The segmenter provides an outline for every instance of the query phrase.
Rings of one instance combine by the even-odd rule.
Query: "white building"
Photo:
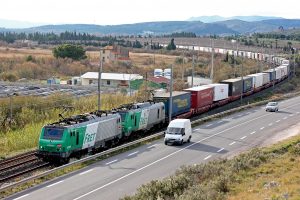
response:
[[[113,73],[102,73],[101,76],[101,86],[108,87],[116,88],[121,86],[125,86],[128,87],[129,85],[129,81],[139,79],[143,79],[143,76],[141,76],[138,74],[131,74]],[[81,84],[84,85],[98,85],[98,72],[87,72],[81,76]]]

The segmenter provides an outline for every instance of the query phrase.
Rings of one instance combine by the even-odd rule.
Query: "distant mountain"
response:
[[[24,29],[15,29],[12,31],[19,32],[50,32],[59,33],[67,31],[86,32],[86,33],[106,35],[108,34],[115,35],[142,35],[150,33],[156,35],[168,34],[176,32],[192,32],[198,35],[207,35],[211,34],[224,35],[228,35],[237,34],[239,33],[221,24],[212,24],[199,22],[175,21],[167,21],[165,22],[151,22],[131,24],[117,25],[106,26],[96,25],[77,24],[55,25],[48,25],[30,28]]]
[[[0,27],[7,28],[28,28],[38,26],[45,25],[45,23],[36,23],[21,21],[12,20],[0,19]]]
[[[230,20],[219,22],[212,23],[215,24],[222,25],[237,32],[241,34],[248,34],[258,32],[269,32],[277,30],[281,25],[285,30],[300,27],[300,20],[298,19],[271,19],[269,20],[258,21],[252,22],[248,22],[240,20]]]
[[[19,29],[0,29],[1,32],[5,31],[24,32],[28,33],[39,32],[45,33],[50,32],[59,33],[67,31],[72,32],[74,31],[84,33],[82,32],[98,35],[143,35],[147,34],[158,35],[168,34],[176,32],[192,32],[198,35],[210,35],[214,34],[219,35],[248,34],[259,32],[269,32],[278,30],[280,26],[285,30],[300,28],[300,19],[271,19],[251,22],[234,19],[232,20],[228,20],[210,23],[204,23],[200,21],[175,21],[153,22],[138,23],[134,24],[112,25],[100,26],[102,25],[78,24],[52,25],[47,25],[29,28]]]
[[[212,15],[214,16],[208,16],[192,17],[187,20],[188,21],[200,21],[206,23],[210,23],[222,21],[237,19],[238,20],[242,20],[248,22],[252,22],[265,20],[274,19],[284,19],[280,17],[264,16],[242,16],[224,17],[216,15]]]

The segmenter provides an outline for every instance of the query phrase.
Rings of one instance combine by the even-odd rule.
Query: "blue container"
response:
[[[191,93],[187,92],[175,91],[172,94],[172,117],[175,117],[181,114],[186,113],[190,111],[191,103]],[[166,117],[168,117],[170,108],[169,107],[170,94],[168,93],[162,93],[164,94],[159,94],[153,97],[154,102],[163,102],[165,105],[165,111]]]

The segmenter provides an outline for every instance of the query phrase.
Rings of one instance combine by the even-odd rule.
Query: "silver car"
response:
[[[277,112],[279,108],[278,102],[269,102],[266,106],[266,111],[270,111]]]

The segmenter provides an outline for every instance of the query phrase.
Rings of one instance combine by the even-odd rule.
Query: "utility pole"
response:
[[[242,56],[241,71],[242,84],[241,97],[240,96],[241,106],[243,102],[243,94],[244,86],[243,71],[243,56]]]
[[[195,64],[194,60],[194,56],[193,54],[192,61],[192,77],[191,86],[194,87],[194,72]]]
[[[101,47],[100,52],[100,62],[98,76],[98,111],[102,110],[101,109],[101,97],[100,99],[101,95],[101,77],[102,73],[103,63],[102,53],[103,49]]]
[[[12,93],[10,96],[9,94],[10,102],[10,121],[9,121],[11,125],[12,119],[12,95],[13,97]]]
[[[169,106],[169,123],[172,119],[172,110],[173,100],[172,96],[173,84],[173,64],[171,64],[171,71],[170,86],[170,91]]]
[[[148,84],[147,75],[147,71],[146,73],[146,77],[145,75],[146,81],[146,100],[149,100],[148,89]]]
[[[211,56],[211,69],[210,78],[212,81],[213,83],[213,77],[214,73],[213,75],[214,71],[214,42],[212,37],[211,42],[212,53]]]

